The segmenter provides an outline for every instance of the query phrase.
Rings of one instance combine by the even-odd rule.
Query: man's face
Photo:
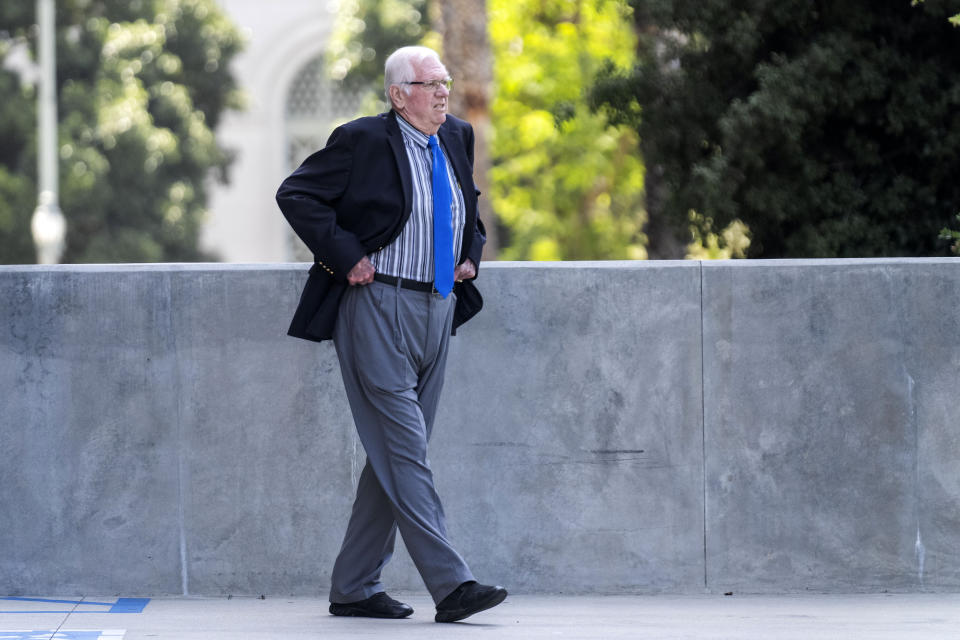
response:
[[[436,89],[428,89],[425,85],[416,84],[397,87],[410,90],[409,94],[400,91],[395,100],[395,106],[400,114],[417,129],[428,135],[434,135],[445,120],[448,106],[449,91],[442,85]],[[414,64],[415,74],[414,80],[422,82],[428,82],[447,79],[448,75],[446,68],[435,60],[427,58],[419,64]]]

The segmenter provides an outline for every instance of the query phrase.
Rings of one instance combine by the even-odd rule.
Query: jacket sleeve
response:
[[[479,270],[482,254],[482,250],[486,240],[485,228],[478,215],[476,220],[476,224],[473,230],[474,237],[471,244],[467,257],[472,261],[476,268],[477,274]]]
[[[472,229],[465,229],[465,234],[471,234],[471,239],[467,255],[463,256],[461,262],[465,261],[468,258],[472,261],[478,274],[479,270],[483,247],[486,241],[486,234],[484,225],[479,216],[479,205],[477,213],[475,224]],[[475,138],[473,128],[469,123],[465,123],[463,139],[464,146],[469,164],[470,171],[472,176],[474,165],[474,150]],[[478,201],[481,193],[474,183],[474,190]]]
[[[325,148],[313,154],[279,186],[276,199],[280,209],[295,232],[312,252],[317,263],[337,280],[345,280],[347,274],[366,254],[357,236],[338,225],[336,205],[346,190],[349,183],[353,162],[353,146],[349,130],[341,126],[332,133]]]

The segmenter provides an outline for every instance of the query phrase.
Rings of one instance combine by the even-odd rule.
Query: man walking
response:
[[[446,114],[452,83],[436,52],[424,47],[403,47],[392,54],[385,64],[385,91],[393,109],[383,115],[357,119],[334,130],[325,148],[313,154],[278,188],[277,201],[288,222],[313,253],[315,261],[288,334],[315,341],[333,338],[356,428],[367,455],[345,537],[333,569],[329,611],[334,615],[403,618],[413,613],[412,608],[387,596],[380,580],[381,571],[392,556],[397,528],[437,607],[436,622],[454,622],[501,603],[508,593],[502,587],[480,585],[448,539],[443,511],[426,454],[443,381],[449,335],[483,306],[474,284],[485,236],[477,211],[477,192],[472,177],[474,136],[469,124]]]

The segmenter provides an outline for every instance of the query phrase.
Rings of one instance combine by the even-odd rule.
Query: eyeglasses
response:
[[[429,91],[436,92],[441,86],[445,88],[449,91],[451,91],[453,86],[453,79],[449,77],[441,80],[425,81],[403,81],[397,84],[421,85]]]

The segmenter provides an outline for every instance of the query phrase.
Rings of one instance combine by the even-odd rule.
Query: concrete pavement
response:
[[[129,608],[132,612],[124,613],[116,598],[0,599],[0,640],[265,640],[382,638],[391,640],[483,638],[539,638],[697,640],[856,640],[947,640],[960,637],[960,594],[928,594],[733,596],[627,596],[511,595],[503,605],[457,624],[434,624],[432,603],[425,594],[395,594],[415,608],[413,617],[401,621],[339,618],[328,615],[324,598],[154,598]]]

